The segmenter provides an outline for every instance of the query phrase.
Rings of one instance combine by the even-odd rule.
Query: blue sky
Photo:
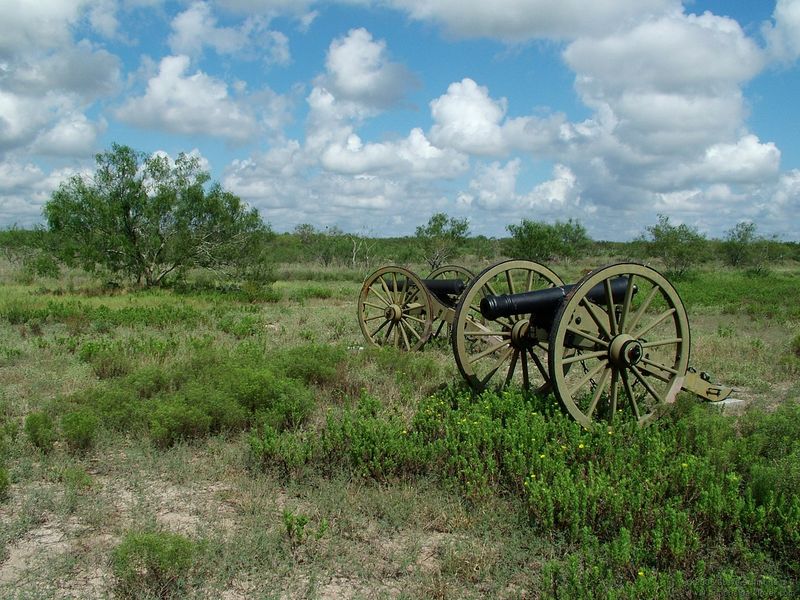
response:
[[[436,211],[470,219],[472,232],[499,237],[522,218],[550,221],[578,218],[596,239],[627,240],[639,234],[661,214],[718,238],[739,221],[754,221],[762,234],[800,240],[800,68],[800,0],[757,1],[689,0],[479,0],[222,0],[166,2],[159,0],[0,0],[0,226],[41,224],[41,209],[58,183],[75,174],[91,175],[94,155],[116,142],[147,152],[198,154],[215,179],[253,205],[278,232],[306,223],[372,235],[408,235]]]

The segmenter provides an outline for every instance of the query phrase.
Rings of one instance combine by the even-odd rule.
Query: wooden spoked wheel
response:
[[[463,282],[466,290],[467,284],[474,278],[474,274],[466,268],[456,265],[445,265],[436,269],[429,274],[426,279],[459,280]],[[452,313],[448,314],[442,314],[448,311],[442,311],[434,321],[432,338],[439,338],[442,334],[445,336],[450,336],[450,321],[452,321]],[[457,305],[460,298],[464,294],[458,296],[450,295],[437,298],[440,304],[447,309],[454,310]]]
[[[365,280],[358,301],[358,316],[361,329],[367,341],[374,346],[391,346],[408,351],[420,349],[430,337],[433,319],[433,311],[432,302],[421,280],[413,272],[401,267],[389,266],[380,268]]]
[[[537,263],[524,260],[507,260],[488,267],[469,283],[455,311],[451,340],[456,363],[462,375],[474,390],[481,391],[493,384],[500,388],[514,384],[530,390],[545,391],[549,388],[549,374],[546,367],[547,347],[547,333],[532,326],[530,313],[491,320],[485,319],[480,313],[480,301],[484,296],[521,293],[563,285],[562,280],[551,270]]]
[[[657,271],[639,264],[623,263],[599,268],[586,275],[567,295],[554,319],[549,342],[549,370],[555,394],[572,417],[588,428],[595,421],[632,417],[643,425],[656,417],[665,404],[672,402],[680,389],[688,366],[690,342],[688,319],[682,302],[675,288]]]

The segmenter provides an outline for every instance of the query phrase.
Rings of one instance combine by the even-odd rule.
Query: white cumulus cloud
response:
[[[162,129],[180,134],[217,136],[235,142],[243,142],[251,139],[258,133],[258,124],[252,110],[229,95],[227,83],[199,71],[189,74],[190,58],[183,55],[164,57],[160,63],[158,73],[148,81],[145,95],[126,101],[116,112],[117,117],[124,121],[146,128]]]
[[[389,0],[391,5],[407,12],[414,19],[442,23],[451,34],[467,37],[488,37],[514,41],[538,38],[570,38],[581,35],[603,34],[616,29],[628,21],[679,7],[680,0],[563,0],[556,2],[549,0],[497,0],[490,2],[479,0]]]
[[[778,0],[773,14],[773,22],[764,25],[763,30],[768,43],[768,49],[772,58],[781,61],[793,61],[800,57],[800,0]]]
[[[346,36],[334,40],[329,48],[326,60],[326,74],[319,79],[318,85],[327,89],[339,100],[349,101],[375,108],[386,108],[395,104],[401,100],[405,93],[414,82],[414,78],[402,64],[391,61],[388,55],[385,41],[375,41],[370,32],[363,28],[351,29]]]

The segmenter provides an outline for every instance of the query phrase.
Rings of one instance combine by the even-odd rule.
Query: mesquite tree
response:
[[[128,147],[114,144],[112,150],[96,155],[97,169],[92,178],[76,175],[61,184],[43,209],[49,228],[60,237],[59,253],[64,262],[77,264],[90,271],[105,270],[115,275],[129,277],[148,286],[159,285],[169,275],[191,267],[221,269],[246,260],[268,229],[255,209],[249,209],[237,196],[225,191],[216,183],[209,185],[209,174],[201,169],[198,158],[181,153],[174,162],[162,155],[146,155]]]

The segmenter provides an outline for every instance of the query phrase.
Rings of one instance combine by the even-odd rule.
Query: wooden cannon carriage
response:
[[[525,388],[544,393],[552,391],[571,416],[587,427],[595,420],[612,420],[619,411],[630,413],[641,424],[649,422],[684,389],[710,401],[724,400],[732,389],[710,383],[708,376],[689,367],[690,331],[685,308],[675,288],[656,270],[636,263],[620,263],[597,268],[572,285],[565,285],[551,269],[530,261],[511,260],[492,265],[470,281],[456,309],[451,340],[457,366],[472,388],[480,391],[493,383],[503,387],[515,382]]]
[[[466,269],[455,265],[447,265],[434,270],[423,280],[410,270],[397,266],[384,266],[367,277],[362,287],[358,301],[358,317],[361,330],[369,344],[379,346],[392,346],[405,350],[419,350],[429,339],[450,334],[450,328],[460,296],[474,275]]]
[[[448,325],[455,362],[469,386],[476,390],[514,385],[540,393],[553,393],[570,415],[586,427],[596,420],[610,421],[623,411],[642,424],[649,422],[684,389],[712,402],[728,398],[732,389],[711,383],[708,376],[689,367],[690,333],[686,310],[675,288],[658,271],[637,263],[612,264],[592,270],[576,283],[568,286],[548,267],[526,260],[506,260],[489,267],[475,277],[460,267],[447,267],[423,280],[401,267],[383,267],[366,279],[359,298],[359,320],[366,339],[377,345],[391,345],[408,350],[421,348],[432,334],[434,323],[438,323],[437,335]]]

